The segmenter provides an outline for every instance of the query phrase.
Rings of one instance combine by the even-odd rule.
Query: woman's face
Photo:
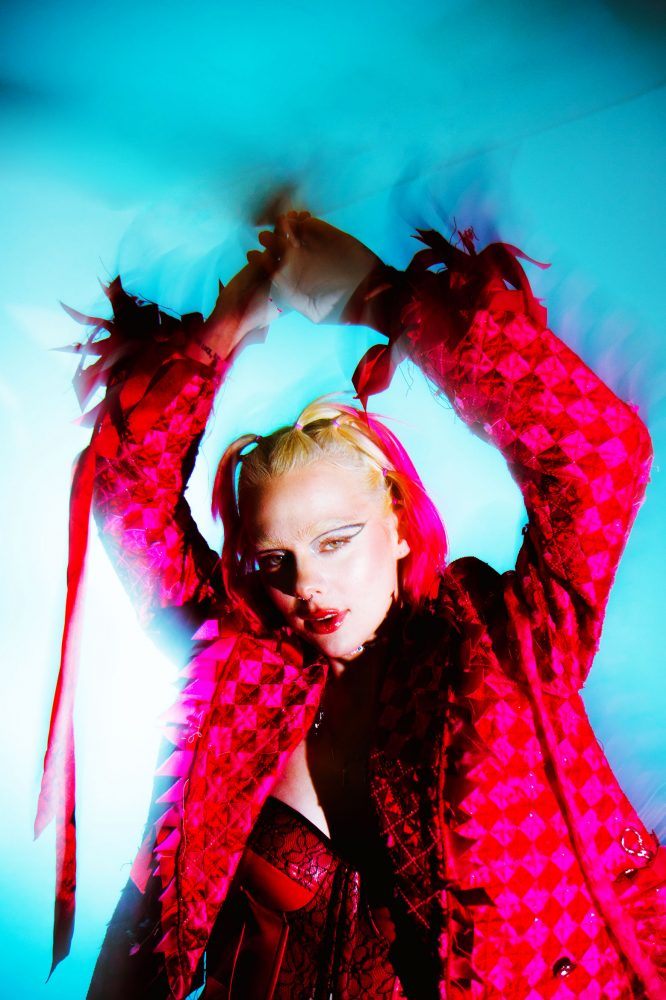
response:
[[[359,647],[373,638],[398,593],[398,561],[410,552],[408,544],[400,536],[397,518],[388,508],[383,490],[370,490],[363,467],[342,467],[323,459],[269,480],[254,491],[247,513],[250,537],[267,593],[288,624],[332,659],[349,659],[358,654]]]

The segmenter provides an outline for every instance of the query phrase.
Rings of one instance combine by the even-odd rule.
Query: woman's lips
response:
[[[341,626],[349,611],[323,610],[322,611],[311,614],[304,618],[304,626],[306,630],[316,635],[325,635],[330,634],[338,630]]]

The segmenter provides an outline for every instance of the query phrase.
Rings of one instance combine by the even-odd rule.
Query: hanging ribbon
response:
[[[69,953],[74,925],[76,873],[75,770],[75,754],[73,724],[73,710],[77,660],[77,636],[76,621],[80,603],[88,537],[95,459],[93,448],[89,446],[78,457],[74,464],[69,513],[69,554],[67,570],[67,594],[59,669],[51,717],[35,826],[35,837],[39,836],[52,819],[56,818],[56,893],[54,919],[53,950],[51,973],[60,961]]]

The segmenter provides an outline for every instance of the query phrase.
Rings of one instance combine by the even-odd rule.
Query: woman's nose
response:
[[[295,564],[294,591],[294,595],[301,600],[308,602],[322,595],[324,591],[324,582],[321,573],[313,559],[309,558],[297,559]]]

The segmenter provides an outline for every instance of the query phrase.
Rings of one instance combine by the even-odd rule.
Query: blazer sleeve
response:
[[[96,412],[91,447],[94,457],[92,508],[101,538],[142,622],[160,643],[171,649],[187,642],[200,623],[224,601],[219,555],[210,548],[198,529],[184,495],[196,455],[227,365],[202,364],[187,355],[188,343],[200,337],[205,321],[197,313],[176,319],[126,293],[117,278],[108,288],[114,316],[104,324],[108,335],[99,345],[98,371],[86,376],[97,388],[103,379],[107,394]]]
[[[524,498],[528,519],[515,570],[505,575],[503,593],[512,633],[522,656],[528,656],[543,680],[559,680],[581,687],[598,645],[605,608],[616,569],[647,484],[652,453],[649,435],[636,410],[618,398],[547,326],[545,311],[532,293],[514,247],[495,243],[477,255],[469,238],[464,253],[435,233],[420,233],[428,249],[418,254],[403,276],[389,269],[375,275],[350,304],[347,319],[366,320],[389,336],[389,348],[374,348],[358,368],[355,379],[361,398],[383,386],[400,358],[409,353],[473,431],[500,448]],[[436,274],[429,269],[438,262],[447,266]]]

